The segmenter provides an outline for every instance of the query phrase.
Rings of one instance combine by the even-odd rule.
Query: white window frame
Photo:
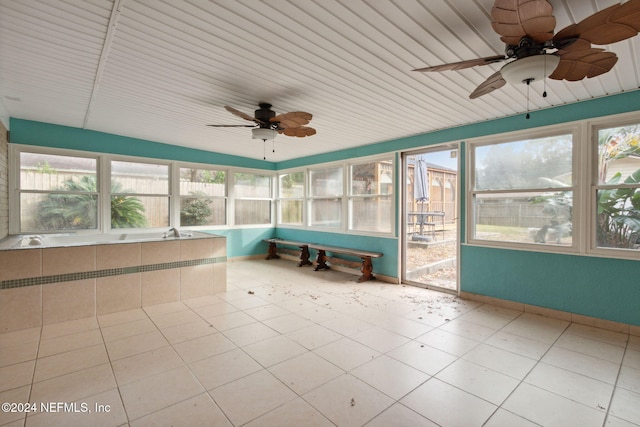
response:
[[[276,178],[276,216],[275,220],[277,225],[289,228],[305,228],[307,223],[307,202],[306,202],[308,194],[308,171],[303,168],[299,168],[295,169],[278,171]],[[300,197],[288,197],[284,198],[280,192],[280,178],[285,175],[295,174],[298,173],[303,173],[303,195]],[[282,223],[282,201],[296,201],[296,200],[301,202],[302,206],[302,219],[301,224]]]
[[[366,157],[357,159],[347,163],[346,167],[347,181],[347,208],[346,231],[353,234],[388,235],[393,234],[395,226],[395,207],[396,191],[397,187],[395,181],[395,156],[393,152],[386,156]],[[377,193],[369,195],[365,194],[353,195],[353,177],[352,170],[354,166],[365,164],[382,162],[385,161],[390,161],[391,165],[391,184],[392,190],[390,194]],[[383,197],[390,197],[389,227],[389,231],[361,230],[357,230],[353,228],[354,217],[353,206],[353,200],[359,200],[380,198]],[[377,182],[382,177],[376,177]]]
[[[588,122],[588,139],[585,145],[589,147],[589,154],[587,160],[589,175],[585,177],[585,181],[588,193],[586,200],[585,212],[587,212],[587,216],[588,238],[586,253],[590,255],[612,258],[636,260],[640,260],[640,250],[599,247],[597,245],[597,190],[605,186],[599,184],[598,179],[599,174],[598,167],[598,132],[603,129],[620,127],[628,125],[640,124],[640,113],[635,112],[594,119]]]
[[[8,176],[9,186],[9,234],[33,233],[46,234],[64,233],[71,232],[78,234],[94,234],[103,232],[104,228],[104,222],[101,213],[104,208],[104,202],[101,191],[104,186],[104,164],[101,154],[76,150],[41,147],[13,144],[9,144],[9,158],[8,162],[9,166],[9,172]],[[20,175],[21,171],[20,156],[23,152],[36,154],[88,158],[96,160],[96,174],[98,197],[98,215],[96,228],[92,229],[56,230],[21,230],[20,213],[21,215],[21,194],[24,192],[21,190]],[[28,193],[33,193],[33,191],[24,191]]]
[[[598,186],[598,131],[604,128],[611,128],[640,123],[640,112],[634,112],[602,117],[557,125],[495,135],[467,140],[465,145],[466,153],[466,216],[466,245],[503,248],[553,253],[568,253],[605,258],[640,260],[640,250],[596,247],[596,225],[597,211],[596,190]],[[573,186],[574,190],[572,247],[495,241],[474,239],[474,223],[473,184],[475,160],[472,147],[476,145],[536,138],[565,132],[574,134],[573,157]]]
[[[237,168],[232,168],[228,170],[229,175],[227,177],[227,192],[229,200],[228,211],[228,224],[231,226],[243,228],[261,228],[267,226],[275,226],[275,190],[277,177],[275,172],[266,170]],[[236,224],[235,219],[235,202],[238,200],[268,200],[270,204],[270,223],[243,224]],[[270,181],[270,197],[237,197],[235,193],[235,173],[245,174],[249,174],[265,176],[269,177]]]
[[[339,163],[328,163],[315,165],[306,169],[307,193],[307,200],[305,204],[307,211],[307,220],[305,224],[309,229],[314,230],[332,232],[345,232],[347,216],[346,195],[348,178],[346,174],[346,168],[344,162]],[[313,194],[312,187],[312,182],[311,175],[313,171],[327,171],[325,170],[340,169],[342,174],[342,188],[340,196],[317,196]],[[321,226],[312,224],[312,205],[315,200],[332,200],[339,199],[341,206],[340,223],[338,227]]]
[[[352,159],[345,161],[321,163],[305,168],[306,192],[304,209],[306,218],[304,228],[314,231],[322,231],[353,235],[373,236],[382,237],[396,237],[396,220],[397,214],[396,210],[398,194],[397,175],[397,152],[386,152],[386,153],[370,156],[365,156]],[[390,212],[390,221],[391,223],[389,232],[373,231],[352,230],[350,226],[352,213],[350,200],[352,184],[351,179],[351,166],[366,163],[378,162],[381,161],[391,161],[391,177],[392,181],[391,185],[393,190],[391,195]],[[310,174],[312,170],[320,170],[333,169],[341,168],[343,175],[343,186],[341,200],[341,211],[342,219],[340,228],[330,227],[311,226],[311,202],[315,199],[321,199],[324,197],[313,197],[311,194],[311,183]],[[284,224],[282,226],[294,228],[297,227]]]
[[[103,187],[99,186],[99,190],[102,196],[106,198],[106,203],[103,204],[104,224],[103,228],[107,233],[112,231],[123,232],[121,231],[133,232],[145,230],[164,230],[169,227],[176,227],[179,220],[175,216],[173,207],[174,203],[175,186],[173,184],[175,174],[171,161],[146,158],[142,158],[127,156],[113,155],[105,156],[103,158],[105,162],[103,169],[104,173]],[[150,197],[168,197],[168,227],[163,226],[157,227],[112,228],[110,219],[111,213],[111,181],[112,177],[111,170],[111,162],[137,163],[167,166],[168,171],[167,194],[153,193],[119,193],[133,196]]]
[[[163,159],[122,155],[67,149],[26,145],[11,143],[9,147],[9,234],[14,235],[24,233],[53,234],[69,231],[20,231],[20,152],[26,152],[38,154],[91,158],[97,159],[98,215],[98,228],[86,230],[70,230],[75,234],[85,234],[90,235],[110,233],[135,232],[141,232],[161,230],[166,231],[166,227],[150,228],[126,228],[111,229],[110,216],[110,201],[111,197],[110,186],[111,177],[110,170],[111,161],[120,161],[137,163],[160,164],[169,165],[169,219],[170,227],[180,227],[180,213],[179,168],[185,168],[209,169],[226,172],[226,225],[187,226],[191,229],[202,229],[207,230],[237,228],[254,228],[273,227],[275,223],[275,210],[274,195],[276,172],[260,169],[238,168],[222,165],[174,161]],[[270,177],[270,188],[271,224],[237,225],[233,224],[234,214],[233,189],[228,179],[236,172],[262,175]]]
[[[173,187],[172,194],[176,194],[177,202],[172,204],[172,217],[176,219],[176,226],[185,227],[196,230],[205,230],[228,227],[230,218],[229,199],[229,174],[231,173],[228,167],[216,167],[215,165],[205,164],[187,163],[177,162],[172,165],[172,176],[177,177],[172,182]],[[225,224],[202,225],[200,226],[190,225],[186,226],[181,224],[180,214],[182,197],[187,196],[180,193],[180,169],[195,169],[221,172],[225,173],[225,197],[215,196],[207,196],[206,199],[216,200],[223,199],[225,204]]]
[[[111,195],[110,189],[111,175],[110,166],[112,161],[120,161],[138,163],[169,165],[169,219],[170,227],[180,227],[180,209],[179,172],[180,168],[193,168],[226,171],[226,225],[187,226],[196,229],[262,228],[275,226],[278,220],[277,201],[279,184],[278,179],[279,174],[303,171],[305,176],[305,194],[303,204],[303,225],[278,224],[284,227],[298,228],[347,234],[387,237],[395,237],[396,233],[397,179],[397,152],[388,152],[373,156],[367,156],[354,159],[318,164],[308,167],[279,171],[273,171],[261,169],[230,167],[226,165],[207,164],[160,159],[68,149],[26,145],[11,143],[9,147],[9,234],[20,234],[19,224],[20,216],[19,200],[20,196],[20,152],[26,152],[97,159],[98,203],[99,203],[98,228],[87,230],[72,230],[77,234],[93,234],[142,231],[166,230],[165,227],[153,228],[145,228],[111,229],[110,217]],[[351,165],[381,161],[392,161],[391,175],[393,192],[391,196],[390,216],[391,226],[390,232],[361,231],[349,229],[351,211],[349,199],[351,191]],[[341,200],[342,225],[338,228],[310,226],[309,204],[311,199],[309,178],[311,170],[331,169],[341,168],[343,176],[343,184]],[[235,224],[235,196],[232,181],[235,173],[248,173],[269,176],[271,184],[269,201],[271,208],[270,214],[271,220],[270,224]],[[50,231],[55,234],[60,231]]]
[[[579,165],[583,157],[584,126],[576,123],[566,123],[564,124],[493,135],[474,139],[467,140],[466,147],[466,183],[467,187],[466,196],[466,238],[467,244],[480,246],[562,253],[579,253],[584,244],[583,234],[584,224],[583,206],[584,178]],[[564,134],[572,134],[572,185],[566,189],[573,192],[572,221],[572,240],[571,245],[560,245],[479,239],[475,237],[475,194],[495,194],[519,192],[523,189],[511,190],[475,190],[475,147],[520,141],[527,139],[536,139],[555,136]]]

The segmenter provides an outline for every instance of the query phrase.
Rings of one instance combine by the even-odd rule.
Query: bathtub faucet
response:
[[[171,232],[173,232],[173,236],[180,239],[181,235],[180,231],[176,228],[172,228],[168,231]]]

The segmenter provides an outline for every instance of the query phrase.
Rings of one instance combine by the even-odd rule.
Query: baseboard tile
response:
[[[551,318],[568,321],[579,324],[632,335],[636,336],[640,336],[640,326],[622,323],[558,310],[532,305],[515,302],[487,296],[466,292],[460,292],[460,297],[462,298],[525,312],[540,315]]]

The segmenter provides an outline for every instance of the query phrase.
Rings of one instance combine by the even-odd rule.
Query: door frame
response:
[[[461,172],[463,165],[461,151],[463,148],[463,144],[459,142],[450,142],[432,145],[408,151],[404,151],[400,153],[401,174],[401,183],[402,183],[399,212],[400,223],[399,230],[399,239],[401,255],[400,258],[400,270],[399,278],[401,284],[425,288],[458,295],[460,294],[460,269],[461,225],[462,221],[461,216],[462,207],[461,186],[461,179],[465,176]],[[409,202],[408,195],[408,166],[407,157],[450,150],[457,150],[457,155],[456,164],[458,176],[455,189],[455,201],[456,207],[455,211],[456,227],[456,283],[454,290],[408,280],[406,266],[407,266],[408,230],[407,217],[406,210]]]

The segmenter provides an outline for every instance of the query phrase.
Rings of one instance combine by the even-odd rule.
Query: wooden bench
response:
[[[348,248],[314,244],[309,244],[309,248],[318,251],[316,270],[325,270],[330,268],[326,263],[326,252],[356,256],[362,259],[361,273],[363,273],[358,280],[358,282],[362,282],[376,279],[373,275],[372,258],[378,258],[383,256],[383,253],[360,250]]]
[[[295,241],[282,239],[278,238],[272,238],[268,239],[264,239],[262,240],[268,243],[268,254],[266,258],[267,260],[280,258],[277,252],[277,245],[294,246],[300,248],[300,260],[298,264],[299,267],[306,265],[312,265],[312,262],[310,261],[309,244],[304,242]]]

